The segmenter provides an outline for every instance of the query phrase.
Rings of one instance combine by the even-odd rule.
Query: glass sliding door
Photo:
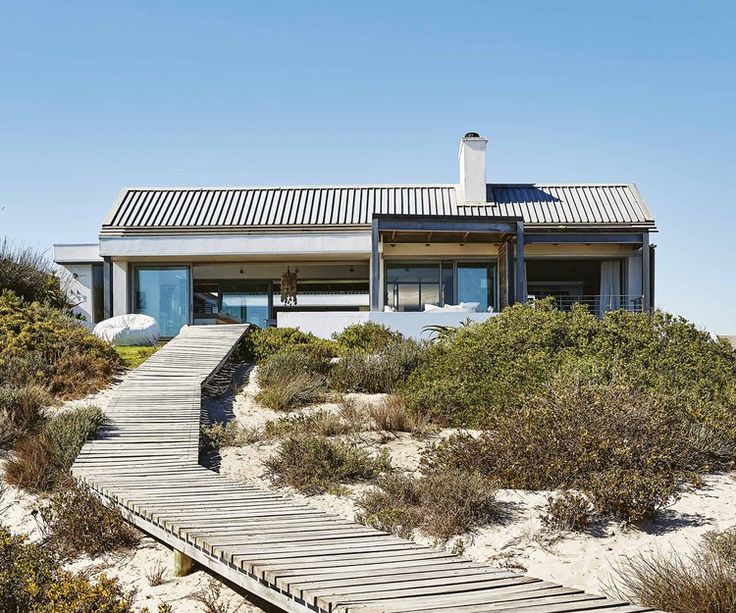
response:
[[[190,272],[188,267],[171,267],[139,267],[135,268],[134,285],[134,312],[148,315],[156,319],[163,337],[172,337],[178,334],[182,326],[190,322]]]
[[[386,264],[385,270],[386,280],[386,304],[398,311],[423,311],[426,304],[441,305],[442,301],[441,266],[439,262],[432,264]]]
[[[221,304],[218,321],[222,323],[251,323],[262,328],[267,326],[269,317],[269,282],[222,282],[221,287]]]
[[[486,312],[490,306],[495,308],[495,264],[487,263],[459,262],[456,269],[457,297],[457,302],[472,303],[478,303],[477,311]]]

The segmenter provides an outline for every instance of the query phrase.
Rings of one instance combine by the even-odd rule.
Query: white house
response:
[[[534,297],[555,296],[562,309],[581,301],[598,313],[617,308],[648,310],[654,305],[654,248],[649,235],[657,230],[651,213],[634,184],[503,184],[486,182],[486,138],[470,132],[460,142],[458,184],[261,187],[123,188],[102,224],[97,245],[55,245],[54,260],[76,275],[78,309],[90,320],[137,311],[155,316],[165,336],[175,335],[183,324],[250,322],[259,325],[296,325],[324,336],[352,322],[372,319],[417,336],[424,324],[455,323],[467,318],[483,319],[507,305]],[[282,302],[281,290],[296,273],[296,304]]]

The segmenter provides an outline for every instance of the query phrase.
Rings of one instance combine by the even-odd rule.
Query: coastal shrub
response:
[[[517,410],[523,396],[535,395],[557,376],[595,378],[603,384],[619,380],[646,391],[661,401],[681,408],[697,420],[732,435],[736,433],[736,352],[724,341],[717,341],[685,320],[660,311],[651,314],[614,311],[599,319],[581,305],[569,311],[559,311],[550,299],[532,304],[512,306],[484,322],[460,328],[443,341],[432,344],[419,366],[411,375],[403,392],[413,410],[430,415],[437,422],[460,427],[491,428],[499,416]]]
[[[5,290],[11,291],[27,303],[40,302],[59,309],[65,309],[69,306],[64,285],[61,278],[55,274],[55,268],[53,262],[43,253],[30,248],[26,248],[14,245],[6,238],[0,244],[0,291]]]
[[[240,351],[244,360],[254,362],[259,362],[270,356],[283,351],[300,351],[326,358],[337,356],[338,350],[337,344],[333,341],[321,339],[310,333],[303,332],[295,328],[281,328],[269,327],[262,329],[256,329],[247,334],[243,341]]]
[[[548,498],[545,513],[542,518],[544,524],[556,530],[569,531],[584,531],[592,522],[594,518],[593,506],[586,496],[573,490],[568,490]]]
[[[517,411],[498,416],[493,429],[477,435],[457,434],[428,449],[423,457],[424,471],[455,469],[476,471],[497,481],[503,487],[526,489],[575,489],[588,495],[599,515],[634,522],[650,519],[675,498],[681,480],[693,472],[731,467],[734,458],[719,458],[709,448],[693,444],[692,418],[644,392],[633,390],[626,385],[556,380],[532,396],[522,399]]]
[[[7,529],[0,526],[0,610],[10,612],[69,613],[128,613],[132,611],[132,594],[126,593],[116,580],[103,575],[93,581],[81,574],[76,574],[64,569],[62,563],[51,549],[43,545],[30,543],[22,536],[13,536]]]
[[[422,359],[425,346],[412,340],[406,340],[399,343],[394,343],[378,353],[368,354],[361,351],[348,351],[333,365],[329,375],[330,386],[335,390],[343,392],[388,393],[396,391],[404,384],[412,371],[416,369]]]
[[[379,478],[375,487],[364,495],[358,503],[362,510],[358,518],[360,522],[378,529],[395,533],[408,539],[415,528],[419,528],[431,536],[445,540],[496,520],[501,516],[500,506],[496,499],[496,489],[492,482],[477,473],[454,470],[445,472],[436,472],[416,478],[398,474],[385,475]]]
[[[64,398],[80,397],[99,390],[110,383],[120,364],[120,360],[113,347],[94,336],[65,311],[37,302],[28,304],[10,292],[0,293],[0,385],[19,386],[37,384],[47,388],[52,395]]]
[[[284,379],[278,383],[274,382],[261,390],[256,396],[256,401],[273,410],[280,411],[288,411],[300,408],[323,401],[326,393],[325,380],[322,376],[310,373],[297,373],[292,376]]]
[[[404,336],[400,333],[392,330],[384,325],[369,321],[367,322],[354,324],[346,327],[341,332],[333,334],[332,337],[340,347],[347,351],[352,351],[368,353],[376,353],[386,350],[389,346],[404,341]]]
[[[0,386],[0,449],[8,449],[12,447],[22,438],[38,432],[42,426],[45,420],[43,413],[43,408],[51,403],[52,399],[45,389],[36,385],[19,387]]]
[[[377,429],[390,432],[410,432],[419,437],[429,434],[432,428],[426,416],[416,414],[408,409],[402,397],[397,395],[389,395],[377,402],[368,405],[367,410],[368,415]]]
[[[60,413],[48,421],[38,434],[21,440],[10,455],[5,464],[5,477],[9,483],[33,492],[50,492],[65,481],[75,459],[84,443],[104,422],[104,415],[98,407],[86,407],[77,410]]]
[[[329,371],[330,365],[329,360],[313,354],[298,350],[281,352],[265,358],[258,366],[256,370],[256,380],[261,387],[267,387],[273,385],[281,385],[297,374],[318,375],[324,375]]]
[[[665,611],[673,611],[679,613],[719,613],[736,610],[736,529],[721,531],[712,531],[705,534],[702,542],[692,555],[686,556],[674,551],[668,555],[661,552],[631,556],[616,568],[609,593],[612,597],[636,602],[643,606]]]
[[[350,421],[343,418],[341,414],[322,409],[309,413],[302,413],[283,417],[275,421],[267,422],[264,429],[266,436],[271,437],[283,436],[294,433],[311,433],[323,436],[332,436],[349,434],[355,431],[354,424]]]
[[[61,556],[68,559],[73,559],[83,554],[93,557],[112,552],[128,549],[136,545],[139,540],[138,533],[125,522],[119,511],[115,508],[104,504],[88,489],[71,481],[68,486],[58,489],[41,509],[41,514],[46,526],[48,544]]]
[[[261,429],[254,427],[245,427],[241,425],[236,421],[230,421],[226,422],[217,422],[210,425],[202,426],[201,430],[202,436],[201,440],[203,449],[213,449],[218,450],[224,447],[242,446],[254,443],[260,440],[264,435]]]
[[[339,484],[371,480],[390,469],[390,462],[386,455],[372,456],[365,450],[346,442],[333,440],[314,434],[293,434],[284,440],[274,456],[264,462],[269,476],[277,485],[290,486],[309,495],[335,489]]]

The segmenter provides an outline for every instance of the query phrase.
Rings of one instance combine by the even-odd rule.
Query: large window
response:
[[[189,323],[190,308],[189,293],[190,278],[188,267],[139,267],[135,269],[134,286],[134,312],[153,316],[158,323],[162,337],[172,337],[178,334],[182,326]]]
[[[431,263],[386,263],[384,270],[385,280],[385,304],[398,311],[423,311],[428,304],[441,306],[463,302],[470,303],[478,303],[477,311],[487,311],[489,307],[495,307],[495,262],[465,262],[443,261]]]
[[[194,280],[194,324],[214,324],[251,323],[261,327],[267,326],[269,317],[269,281],[202,281]]]

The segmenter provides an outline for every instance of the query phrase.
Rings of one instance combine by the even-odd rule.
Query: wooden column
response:
[[[525,303],[527,298],[526,278],[526,274],[524,262],[524,227],[523,222],[516,222],[516,256],[515,261],[516,285],[516,302]]]
[[[113,283],[112,260],[108,255],[103,258],[103,317],[106,319],[113,316]]]
[[[380,260],[379,243],[380,239],[378,227],[378,221],[374,219],[372,222],[370,276],[369,284],[370,298],[370,311],[377,311],[379,308],[380,274]]]
[[[180,577],[188,575],[192,571],[193,563],[193,559],[179,550],[173,549],[174,559],[174,576]]]

